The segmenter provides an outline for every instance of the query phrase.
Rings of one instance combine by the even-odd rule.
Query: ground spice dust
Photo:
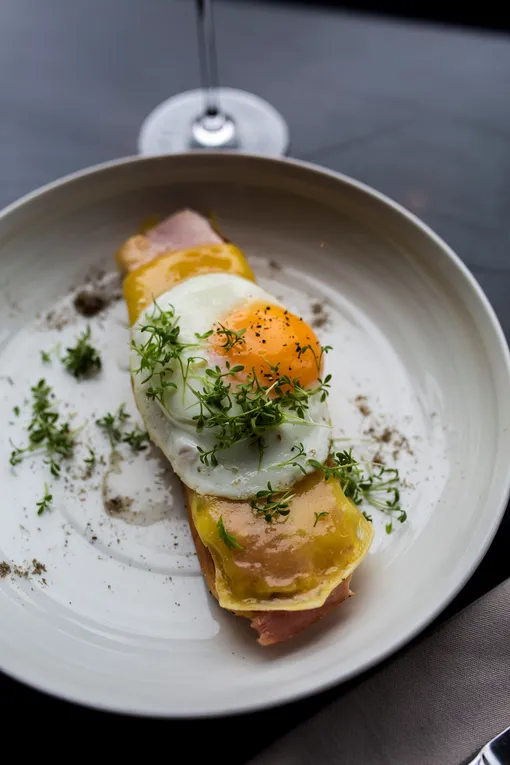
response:
[[[74,311],[69,305],[57,311],[52,310],[46,314],[44,320],[47,328],[60,330],[73,322],[78,314],[86,318],[91,318],[105,311],[108,307],[122,298],[121,278],[116,272],[106,273],[102,270],[95,269],[86,276],[84,281],[80,286],[71,288],[70,293],[73,297],[72,304]]]
[[[408,438],[395,428],[384,426],[382,430],[378,430],[375,426],[371,425],[363,434],[370,436],[375,441],[381,444],[390,445],[392,448],[392,459],[397,460],[402,452],[405,452],[411,456],[414,456],[414,452],[411,448]]]
[[[6,561],[2,561],[1,563],[0,561],[0,579],[6,578],[11,572],[11,567]]]
[[[65,308],[60,311],[51,310],[45,317],[45,321],[47,329],[55,329],[59,331],[73,322],[73,317],[68,308]]]
[[[358,395],[355,399],[355,404],[363,416],[367,417],[371,414],[371,410],[367,403],[367,397],[363,395]]]
[[[390,443],[396,431],[395,431],[388,427],[385,427],[383,431],[379,434],[375,433],[373,437],[377,441],[381,443]]]
[[[28,579],[28,578],[30,571],[28,568],[21,566],[15,565],[12,570],[13,574],[16,576],[21,578]]]
[[[133,498],[119,495],[108,499],[105,499],[104,504],[106,511],[111,515],[119,515],[126,511],[130,509],[134,501]]]
[[[398,434],[398,436],[393,442],[394,449],[392,453],[393,459],[397,459],[401,452],[404,451],[412,457],[414,453],[410,446],[409,442],[407,438],[401,434]]]
[[[47,570],[45,564],[41,563],[41,562],[34,558],[32,561],[32,571],[31,573],[35,575],[40,575],[43,573],[47,572]]]
[[[310,322],[311,326],[315,328],[321,328],[328,322],[330,317],[326,310],[324,303],[317,301],[312,303],[310,307],[312,315],[312,318]]]
[[[86,289],[79,292],[74,299],[73,304],[77,312],[84,317],[93,317],[102,311],[107,305],[106,299],[98,292],[91,289]]]
[[[354,402],[363,417],[372,417],[369,427],[363,431],[364,435],[368,436],[382,446],[374,457],[372,462],[385,465],[385,457],[386,447],[390,447],[393,460],[397,460],[402,452],[414,457],[414,453],[412,449],[408,438],[395,428],[386,424],[379,419],[372,418],[373,413],[371,408],[368,404],[368,398],[364,395],[357,395]]]
[[[32,575],[39,576],[47,571],[46,566],[38,560],[34,558],[31,564],[21,565],[16,564],[12,566],[8,563],[6,561],[0,562],[0,579],[5,578],[11,574],[20,578],[27,579]],[[42,581],[46,584],[45,580]]]
[[[122,298],[122,292],[120,278],[117,274],[107,274],[101,273],[95,280],[91,279],[85,287],[79,289],[74,298],[73,305],[77,313],[87,318],[94,317]]]

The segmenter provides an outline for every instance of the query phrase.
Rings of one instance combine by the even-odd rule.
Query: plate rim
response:
[[[284,688],[274,693],[269,701],[241,701],[234,706],[225,705],[219,710],[198,710],[195,714],[150,709],[149,706],[133,708],[115,706],[95,700],[91,700],[44,685],[16,671],[0,668],[6,675],[27,686],[48,695],[77,705],[119,714],[166,719],[198,719],[238,715],[271,708],[280,704],[291,703],[323,692],[362,674],[391,656],[421,633],[452,601],[475,572],[483,559],[501,524],[510,496],[510,461],[501,484],[498,503],[476,554],[457,579],[438,599],[436,605],[416,620],[415,624],[401,636],[392,641],[384,650],[350,670],[335,674],[333,666],[331,677],[320,681],[313,686],[287,693]],[[156,163],[174,157],[183,158],[214,157],[228,162],[243,159],[275,165],[291,165],[343,183],[376,200],[406,219],[429,238],[455,268],[460,276],[470,288],[493,332],[494,350],[509,384],[510,380],[510,351],[499,320],[484,291],[468,267],[450,246],[422,220],[390,197],[374,188],[347,175],[305,160],[286,157],[276,158],[245,152],[189,151],[170,155],[162,154],[146,156],[130,155],[100,163],[75,171],[43,185],[15,200],[0,210],[0,225],[12,213],[33,200],[70,183],[123,165]]]

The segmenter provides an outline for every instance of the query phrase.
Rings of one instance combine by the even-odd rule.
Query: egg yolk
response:
[[[312,387],[321,375],[322,364],[320,343],[311,327],[301,318],[281,307],[273,304],[256,302],[249,304],[228,315],[223,321],[215,325],[213,333],[209,339],[216,353],[227,358],[231,365],[244,365],[244,377],[254,371],[261,384],[270,385],[275,376],[274,369],[278,365],[278,375],[287,376],[292,380],[297,379],[302,387],[307,388]]]

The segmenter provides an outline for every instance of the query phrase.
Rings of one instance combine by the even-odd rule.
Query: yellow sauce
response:
[[[322,473],[314,473],[301,480],[294,488],[296,494],[291,504],[289,515],[271,523],[256,515],[249,502],[231,500],[194,494],[191,503],[192,516],[199,536],[212,555],[216,569],[216,586],[220,605],[231,610],[298,610],[319,607],[338,584],[351,574],[369,549],[373,536],[373,528],[354,504],[346,498],[337,482],[324,480]],[[243,549],[231,549],[220,536],[217,526],[220,516],[226,529]],[[318,520],[314,513],[328,513]]]
[[[124,295],[128,306],[130,322],[134,323],[142,311],[158,297],[180,282],[195,275],[217,272],[227,272],[241,276],[254,282],[254,276],[242,252],[232,244],[212,244],[199,246],[189,249],[165,253],[131,271],[124,280]]]

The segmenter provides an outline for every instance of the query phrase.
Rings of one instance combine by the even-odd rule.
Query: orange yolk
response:
[[[313,387],[320,376],[321,366],[321,346],[314,332],[304,320],[277,305],[257,302],[249,304],[230,314],[221,323],[225,329],[238,333],[245,329],[240,341],[231,344],[235,337],[226,335],[221,326],[216,325],[209,341],[217,354],[226,357],[231,365],[244,365],[244,377],[254,370],[261,384],[270,385],[274,377],[270,368],[278,365],[278,375],[287,376],[292,380],[298,379],[301,386],[305,388]]]

